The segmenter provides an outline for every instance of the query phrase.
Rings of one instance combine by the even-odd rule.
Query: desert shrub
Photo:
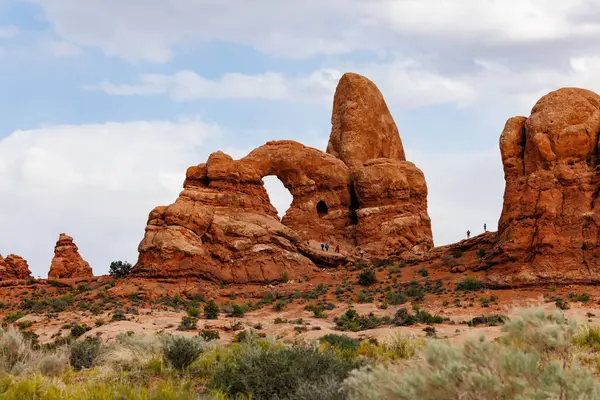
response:
[[[157,336],[149,336],[129,333],[121,333],[117,334],[114,343],[104,346],[95,364],[108,367],[110,370],[119,371],[138,371],[153,360],[160,359],[162,350],[162,345]]]
[[[349,350],[356,351],[361,343],[359,339],[350,338],[350,337],[346,335],[332,334],[328,334],[319,338],[319,343],[327,343],[332,346],[341,350]]]
[[[503,328],[504,336],[494,342],[487,341],[483,336],[478,340],[467,341],[464,345],[455,347],[444,341],[430,341],[422,357],[407,369],[379,366],[370,369],[353,372],[345,384],[350,399],[380,398],[385,399],[427,399],[432,400],[463,399],[594,399],[600,397],[600,384],[594,379],[589,371],[571,362],[570,341],[576,331],[574,323],[567,321],[560,312],[550,317],[538,310],[526,310],[506,323]]]
[[[220,339],[220,335],[219,331],[215,330],[206,329],[202,329],[199,333],[199,337],[200,336],[206,341],[216,340]]]
[[[181,336],[175,336],[169,335],[162,338],[163,340],[163,357],[170,365],[176,369],[181,371],[190,365],[199,357],[203,350],[204,346],[204,341],[199,337],[189,338]]]
[[[199,308],[197,307],[189,307],[187,311],[187,314],[191,317],[195,318],[199,318],[201,313]]]
[[[482,258],[486,256],[486,250],[482,248],[481,248],[477,250],[476,254],[478,258]]]
[[[71,345],[69,361],[72,367],[76,370],[88,369],[94,366],[96,360],[100,353],[102,347],[100,341],[96,338],[87,338],[80,342],[76,342]]]
[[[232,312],[231,310],[230,316],[240,318],[244,316],[248,308],[245,306],[234,304],[232,307]]]
[[[407,295],[397,292],[399,293],[389,293],[385,296],[387,300],[390,305],[398,305],[405,304],[409,300],[407,296]]]
[[[20,318],[24,317],[25,314],[23,312],[19,311],[20,312],[10,313],[5,315],[4,320],[7,323],[13,323],[20,319]]]
[[[344,359],[339,357],[332,351],[320,351],[314,346],[301,346],[287,347],[254,342],[240,345],[230,351],[227,357],[223,357],[221,362],[216,365],[209,383],[210,387],[220,390],[231,396],[242,394],[250,395],[257,399],[307,399],[314,398],[317,393],[319,399],[326,399],[326,393],[337,393],[341,382],[348,374],[352,370],[360,365],[359,361],[352,359]],[[324,384],[334,387],[325,392],[310,392],[316,388],[324,389]],[[312,393],[312,397],[306,397],[306,392]],[[343,397],[331,397],[342,399]]]
[[[305,307],[305,310],[313,312],[313,317],[316,318],[322,319],[327,318],[327,314],[324,311],[324,307],[320,305],[310,304]]]
[[[427,277],[429,274],[427,268],[423,267],[421,267],[418,271],[419,275],[421,275],[423,277]]]
[[[91,329],[92,328],[86,325],[81,325],[77,324],[71,327],[71,335],[72,337],[77,338],[81,336]]]
[[[126,277],[130,274],[133,267],[131,263],[127,262],[119,261],[112,261],[109,267],[109,274],[118,278]]]
[[[368,329],[372,329],[387,323],[389,323],[389,318],[385,317],[378,317],[371,313],[367,315],[360,315],[353,309],[349,309],[339,317],[333,318],[336,325],[335,329],[343,331],[351,331],[355,332]]]
[[[509,317],[502,315],[489,315],[487,316],[481,316],[472,318],[467,324],[472,327],[480,325],[495,326],[503,324]]]
[[[111,321],[117,321],[126,320],[126,316],[123,310],[122,310],[119,309],[114,311],[111,319],[113,320]]]
[[[218,306],[215,302],[214,300],[209,300],[204,306],[204,315],[206,319],[218,319],[218,316],[220,311]]]
[[[456,285],[456,289],[458,290],[467,291],[477,291],[485,288],[485,286],[484,282],[477,280],[475,277],[471,276],[467,276],[460,282]]]
[[[44,354],[39,360],[38,365],[39,370],[43,375],[51,377],[57,377],[64,373],[68,365],[68,362],[65,358],[63,354],[59,353],[52,353],[48,354]]]
[[[586,349],[590,349],[594,351],[600,351],[600,327],[593,327],[586,325],[582,326],[573,338],[573,343],[577,345]]]
[[[567,301],[560,297],[558,297],[557,299],[556,297],[555,303],[556,307],[562,310],[568,310],[570,307]]]
[[[0,331],[1,335],[0,342],[0,371],[10,373],[17,374],[27,369],[28,364],[32,362],[37,357],[31,347],[31,343],[23,337],[23,336],[17,329],[11,326],[5,331]]]
[[[369,286],[377,282],[375,271],[375,270],[372,269],[368,269],[358,274],[358,284],[364,286]]]
[[[188,316],[182,316],[180,324],[177,329],[181,331],[197,330],[197,318],[192,317]]]

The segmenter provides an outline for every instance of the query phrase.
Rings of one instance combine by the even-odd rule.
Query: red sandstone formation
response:
[[[332,129],[326,153],[332,154],[351,167],[360,167],[363,163],[373,159],[386,158],[401,161],[406,161],[403,147],[397,127],[381,93],[374,83],[362,76],[352,73],[346,73],[341,78],[336,89],[333,106],[332,119]]]
[[[50,270],[48,274],[48,279],[59,279],[82,278],[86,278],[93,277],[92,267],[82,258],[78,251],[78,248],[73,241],[73,238],[61,232],[59,239],[56,244]]]
[[[488,274],[491,281],[498,285],[523,285],[544,282],[566,283],[577,282],[600,282],[599,249],[600,204],[598,197],[600,186],[598,144],[600,129],[600,96],[588,90],[572,88],[565,88],[550,93],[539,100],[533,108],[529,118],[517,117],[509,119],[500,138],[500,146],[506,181],[503,211],[499,222],[498,241],[489,260],[490,267]]]
[[[340,81],[335,97],[332,120],[333,125],[328,154],[292,141],[269,142],[237,161],[222,152],[213,153],[206,163],[188,169],[183,191],[173,205],[155,208],[150,214],[144,238],[139,246],[140,255],[134,270],[136,277],[172,277],[191,276],[218,282],[255,283],[298,278],[318,267],[342,265],[348,261],[348,255],[357,253],[357,244],[372,256],[384,256],[406,252],[419,252],[432,245],[430,222],[426,209],[427,190],[423,174],[411,163],[405,161],[404,152],[398,131],[380,92],[372,82],[356,74],[346,74]],[[269,175],[276,175],[293,196],[293,202],[283,219],[279,220],[264,188],[262,178]],[[319,245],[323,242],[331,243],[330,252],[322,252]],[[333,251],[339,245],[340,254]]]
[[[26,260],[19,256],[13,255],[12,254],[4,258],[0,255],[0,280],[18,280],[31,278],[31,272],[28,265]]]
[[[332,119],[332,130],[327,152],[336,156],[346,163],[353,173],[352,184],[356,197],[355,205],[357,222],[355,238],[358,246],[369,254],[381,257],[401,254],[407,250],[420,254],[433,246],[430,218],[427,213],[427,187],[423,173],[412,163],[406,161],[403,147],[396,125],[380,92],[373,82],[357,74],[347,73],[341,78],[335,94]]]

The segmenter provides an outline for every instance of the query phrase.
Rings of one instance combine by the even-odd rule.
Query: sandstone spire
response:
[[[56,244],[50,270],[47,276],[51,279],[55,279],[84,278],[93,277],[92,267],[82,258],[78,251],[78,248],[73,241],[73,238],[61,232],[59,239]]]

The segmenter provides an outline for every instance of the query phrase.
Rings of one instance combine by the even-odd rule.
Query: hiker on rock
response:
[[[467,239],[471,238],[470,237],[470,233],[471,233],[469,229],[467,232]]]
[[[361,248],[359,252],[360,254],[360,258],[362,259],[364,255],[364,250],[362,249]]]
[[[327,242],[325,245],[325,249],[328,253],[329,248],[329,244]]]
[[[485,222],[483,226],[484,228],[484,232],[487,232],[487,226]]]
[[[324,250],[325,244],[321,243],[321,248],[323,252]]]
[[[340,251],[340,247],[341,246],[337,245],[335,251],[337,253],[341,252]]]

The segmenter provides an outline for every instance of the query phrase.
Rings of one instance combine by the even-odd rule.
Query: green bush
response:
[[[349,309],[339,317],[333,318],[336,325],[336,330],[357,332],[358,331],[375,328],[390,322],[389,317],[378,317],[371,313],[367,315],[360,315],[353,309]]]
[[[231,316],[234,317],[240,318],[244,316],[246,311],[247,311],[247,307],[236,304],[235,303],[232,307],[232,309]]]
[[[347,377],[350,371],[360,366],[359,362],[353,359],[342,359],[331,351],[322,352],[311,346],[301,346],[287,347],[265,344],[248,343],[239,345],[235,352],[230,352],[229,357],[225,357],[223,362],[217,364],[208,385],[231,396],[241,395],[249,395],[257,399],[344,399],[339,394],[335,397],[326,397],[328,393],[338,393],[341,382]],[[316,393],[312,390],[324,390],[324,385],[333,386],[334,389]],[[307,392],[313,396],[306,397]],[[299,392],[305,394],[298,397]]]
[[[171,335],[163,337],[163,357],[170,365],[176,369],[181,371],[190,365],[199,357],[203,350],[204,344],[203,340],[199,337],[189,338],[182,336],[172,336]]]
[[[116,277],[120,278],[128,276],[130,274],[133,267],[131,263],[127,262],[119,261],[112,261],[109,267],[109,274]]]
[[[472,327],[480,325],[495,326],[503,324],[509,318],[503,315],[491,315],[487,316],[473,317],[467,324]]]
[[[471,276],[467,276],[469,277],[465,277],[462,281],[457,284],[456,288],[457,290],[468,291],[477,291],[485,288],[485,286],[484,282],[477,280],[475,277]]]
[[[92,328],[86,325],[81,325],[77,324],[71,327],[71,335],[73,338],[77,338],[81,336],[90,330]]]
[[[220,335],[219,331],[215,330],[206,329],[202,329],[199,333],[199,336],[203,338],[206,341],[216,340],[220,339]]]
[[[419,274],[423,277],[427,277],[429,274],[427,268],[423,267],[421,267],[418,271]]]
[[[188,316],[184,316],[183,318],[182,316],[181,322],[177,329],[181,331],[197,330],[197,318],[192,317]]]
[[[93,367],[101,351],[101,342],[96,338],[87,338],[80,342],[76,342],[71,345],[69,361],[71,366],[76,370],[87,369]]]
[[[189,307],[187,311],[188,315],[191,317],[195,318],[199,318],[201,313],[199,308],[197,307]]]
[[[218,319],[218,316],[220,312],[218,305],[216,304],[214,300],[209,300],[204,306],[204,315],[206,319]]]
[[[328,334],[319,338],[320,343],[327,343],[334,347],[335,347],[341,350],[347,350],[356,351],[360,344],[360,340],[352,338],[346,335],[332,334]]]
[[[375,271],[376,270],[370,269],[363,271],[358,275],[358,284],[364,286],[369,286],[377,282]]]

